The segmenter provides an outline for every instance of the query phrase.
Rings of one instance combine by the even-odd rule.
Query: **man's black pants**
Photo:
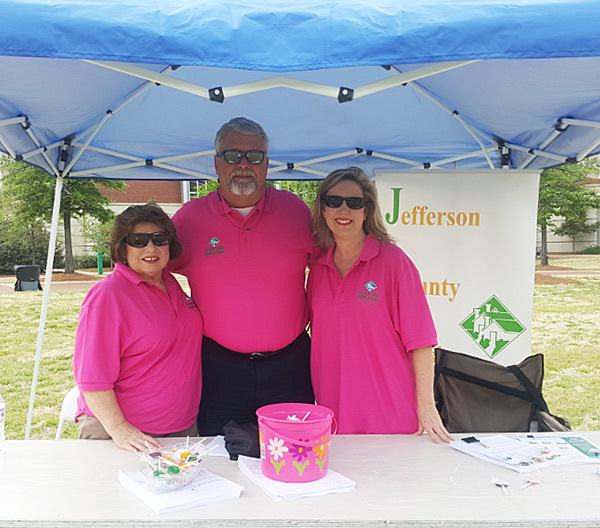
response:
[[[255,412],[262,405],[289,402],[314,403],[314,393],[312,387],[310,373],[310,337],[304,332],[288,346],[277,351],[252,354],[235,352],[220,345],[214,340],[204,337],[202,351],[203,383],[202,395],[197,423],[199,436],[214,436],[223,434],[223,426],[232,420],[241,425],[248,423],[256,423],[257,419]]]

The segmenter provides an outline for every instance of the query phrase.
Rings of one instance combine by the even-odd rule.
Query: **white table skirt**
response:
[[[8,441],[0,457],[0,527],[46,526],[121,527],[154,525],[160,522],[161,526],[218,527],[254,526],[258,527],[399,526],[433,527],[448,526],[525,527],[600,526],[600,477],[596,472],[597,465],[588,465],[547,468],[533,474],[520,474],[468,456],[445,445],[435,445],[429,438],[398,435],[339,435],[332,440],[329,467],[356,482],[356,489],[346,493],[278,502],[271,499],[239,471],[237,464],[224,457],[208,457],[202,464],[209,470],[245,487],[239,499],[167,514],[158,515],[117,482],[118,469],[137,470],[138,456],[118,449],[111,441],[52,440],[44,441]],[[494,476],[511,484],[507,495],[490,483]],[[543,480],[540,485],[519,489],[528,475]],[[600,442],[600,432],[580,433],[598,446]]]

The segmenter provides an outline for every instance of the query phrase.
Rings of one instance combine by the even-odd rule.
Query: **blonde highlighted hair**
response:
[[[344,169],[339,169],[332,172],[324,179],[320,186],[314,203],[313,214],[313,233],[321,247],[330,248],[335,242],[333,234],[327,225],[323,213],[324,204],[322,198],[336,185],[342,181],[352,181],[359,185],[366,200],[366,216],[363,226],[364,233],[371,235],[383,242],[395,243],[393,239],[388,233],[384,223],[378,201],[377,191],[374,182],[368,178],[364,171],[357,167],[349,167]]]

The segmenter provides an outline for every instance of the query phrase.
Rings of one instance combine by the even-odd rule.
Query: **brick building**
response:
[[[189,195],[189,187],[188,182],[170,181],[152,181],[128,180],[126,184],[126,188],[121,191],[109,189],[101,189],[102,194],[112,201],[111,208],[117,215],[130,205],[147,203],[151,201],[156,202],[166,212],[171,216],[179,209]],[[72,228],[73,255],[82,255],[92,253],[89,247],[89,243],[82,237],[80,225],[74,220]]]

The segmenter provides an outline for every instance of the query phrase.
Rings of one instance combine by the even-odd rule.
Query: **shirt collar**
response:
[[[271,187],[267,186],[263,195],[256,204],[254,208],[246,218],[247,219],[260,212],[265,211],[269,211],[274,189]],[[216,192],[216,198],[220,205],[220,214],[224,215],[229,214],[234,212],[239,213],[229,205],[222,195],[219,188]]]
[[[118,273],[131,283],[136,286],[142,283],[153,284],[144,279],[134,271],[128,266],[126,264],[117,262],[113,273]],[[165,285],[168,282],[165,277],[168,273],[165,268],[162,273],[165,280]]]
[[[379,254],[382,242],[372,235],[368,234],[365,241],[360,255],[357,261],[368,261],[374,259]],[[320,256],[317,260],[317,262],[328,266],[336,270],[333,260],[333,255],[335,248],[335,243],[328,251]]]
[[[115,265],[114,273],[118,274],[122,276],[134,285],[138,285],[145,280],[141,277],[125,264],[118,262]]]

